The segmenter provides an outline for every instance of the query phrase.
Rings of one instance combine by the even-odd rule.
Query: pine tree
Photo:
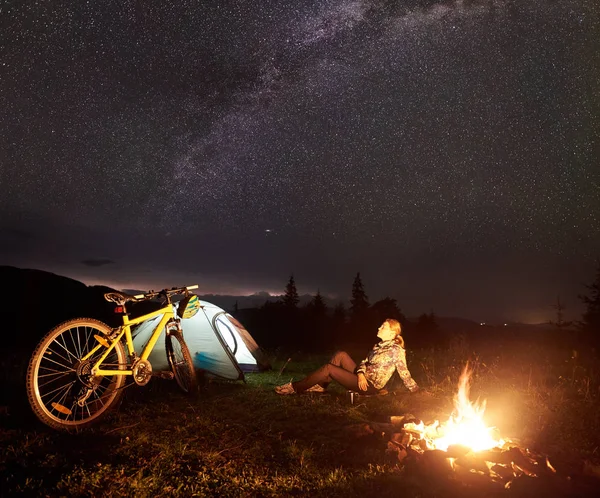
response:
[[[580,330],[589,338],[594,340],[594,342],[599,342],[600,330],[600,264],[599,262],[596,272],[596,276],[593,283],[585,286],[589,291],[589,295],[578,295],[579,299],[585,304],[586,310],[582,316],[583,320],[579,324]]]
[[[402,324],[407,321],[405,317],[400,310],[395,299],[388,297],[386,297],[372,304],[372,309],[374,316],[378,323],[381,323],[385,320],[389,318],[396,319]]]
[[[282,300],[285,307],[290,308],[297,308],[299,301],[299,297],[295,283],[294,276],[292,274],[287,285],[286,286],[284,295]]]
[[[318,290],[316,295],[313,298],[310,303],[310,307],[313,313],[318,316],[324,316],[327,311],[327,306],[319,290]]]
[[[364,314],[369,307],[368,296],[366,295],[362,281],[360,277],[360,273],[357,273],[353,283],[352,289],[351,310],[352,315],[356,317]]]
[[[556,321],[551,323],[555,325],[559,332],[561,332],[565,329],[572,325],[573,321],[564,321],[564,311],[567,307],[561,301],[559,296],[557,296],[556,304],[550,306],[556,310]]]

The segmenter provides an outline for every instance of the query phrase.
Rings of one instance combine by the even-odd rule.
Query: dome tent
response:
[[[239,321],[219,307],[205,301],[200,301],[200,308],[196,315],[190,318],[181,320],[184,338],[189,350],[196,368],[222,378],[232,380],[244,380],[244,372],[254,372],[268,369],[269,365],[264,359],[262,352],[250,334]],[[149,339],[154,329],[162,317],[161,315],[144,322],[133,330],[135,351],[139,354]],[[149,358],[154,370],[169,370],[165,346],[165,334],[164,329]],[[179,304],[174,304],[175,309]]]

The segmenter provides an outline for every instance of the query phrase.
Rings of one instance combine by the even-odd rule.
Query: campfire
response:
[[[432,424],[426,425],[422,422],[409,422],[404,425],[404,431],[410,433],[418,435],[418,439],[425,441],[427,449],[435,449],[447,451],[448,449],[457,445],[474,452],[504,447],[506,442],[498,437],[496,429],[492,427],[487,427],[483,419],[486,403],[473,402],[469,400],[471,372],[467,363],[460,377],[458,391],[454,399],[454,412],[446,422],[441,424],[437,420]]]
[[[560,486],[556,472],[546,456],[520,446],[515,441],[500,438],[497,428],[487,426],[484,420],[486,402],[470,401],[470,389],[471,371],[467,363],[460,377],[457,393],[454,398],[454,410],[446,422],[435,421],[427,424],[412,415],[393,416],[388,424],[371,424],[366,431],[381,435],[387,443],[387,454],[392,460],[411,471],[407,474],[444,479],[455,484],[474,486],[483,493],[488,492],[494,493],[500,489],[512,489],[532,486],[535,481],[537,486]]]

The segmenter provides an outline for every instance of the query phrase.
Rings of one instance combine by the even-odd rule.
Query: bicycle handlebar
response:
[[[180,294],[187,294],[192,290],[198,289],[198,284],[178,288],[174,287],[170,289],[166,289],[156,292],[152,290],[146,293],[135,295],[130,295],[117,292],[107,293],[103,295],[107,301],[115,302],[117,304],[122,305],[128,302],[139,302],[156,298],[156,297],[163,296],[168,299],[173,295]]]
[[[183,287],[178,288],[174,287],[170,289],[164,289],[160,291],[156,292],[152,290],[147,293],[132,296],[137,300],[146,300],[163,295],[167,297],[178,294],[185,294],[194,289],[198,289],[198,284],[194,285]]]

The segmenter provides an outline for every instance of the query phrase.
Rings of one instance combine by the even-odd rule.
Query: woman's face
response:
[[[377,335],[382,341],[386,341],[394,339],[396,336],[396,332],[390,328],[389,323],[386,321],[379,327]]]

